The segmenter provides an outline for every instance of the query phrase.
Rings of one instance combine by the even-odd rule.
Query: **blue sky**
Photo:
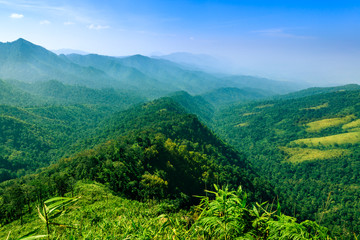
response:
[[[237,73],[257,75],[282,80],[297,80],[325,84],[360,83],[360,1],[295,1],[269,1],[243,0],[235,1],[225,0],[221,1],[169,0],[59,0],[47,1],[43,0],[0,0],[0,41],[4,42],[16,40],[19,36],[48,49],[70,48],[93,53],[116,56],[139,54],[149,55],[156,53],[188,52],[208,54],[228,60],[228,70]]]

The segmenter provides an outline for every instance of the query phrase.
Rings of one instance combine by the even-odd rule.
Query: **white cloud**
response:
[[[24,15],[23,14],[13,13],[10,15],[10,18],[16,19],[20,19],[24,17]]]
[[[76,23],[68,21],[63,23],[65,24],[63,25],[74,25]]]
[[[47,20],[40,21],[40,24],[43,25],[47,25],[51,24],[51,22]]]
[[[88,26],[89,29],[94,30],[98,30],[107,29],[111,27],[107,25],[106,25],[92,24]]]
[[[52,16],[56,16],[65,17],[64,19],[73,19],[73,21],[80,22],[86,24],[90,24],[95,21],[92,17],[93,13],[94,12],[86,8],[86,4],[82,7],[80,12],[78,7],[73,7],[67,4],[61,3],[67,1],[60,1],[38,0],[0,0],[0,10],[3,5],[14,10],[11,11],[22,11],[26,10],[27,12],[31,12],[38,15],[48,14]]]

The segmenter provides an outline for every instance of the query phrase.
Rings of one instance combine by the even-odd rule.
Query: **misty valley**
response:
[[[303,83],[279,81],[253,76],[214,73],[211,69],[194,65],[200,58],[190,54],[150,57],[139,55],[116,57],[93,54],[57,54],[21,38],[13,42],[0,43],[0,239],[262,239],[360,239],[360,86],[356,84],[328,87],[313,87]]]

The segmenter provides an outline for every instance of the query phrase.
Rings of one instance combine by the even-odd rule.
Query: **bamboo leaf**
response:
[[[49,235],[35,235],[37,236],[33,236],[22,238],[18,239],[20,240],[29,240],[36,239],[45,238]]]
[[[6,239],[7,240],[9,239],[11,232],[10,230]]]
[[[46,204],[51,202],[60,201],[72,199],[74,198],[62,197],[55,197],[50,199],[49,199],[44,202]]]
[[[58,209],[59,208],[66,206],[78,200],[78,198],[74,198],[60,197],[57,197],[50,199],[44,202],[46,203],[44,204],[53,203],[48,206],[48,212],[49,214]]]
[[[44,222],[46,223],[47,222],[45,217],[41,212],[40,208],[38,207],[37,206],[39,218]]]

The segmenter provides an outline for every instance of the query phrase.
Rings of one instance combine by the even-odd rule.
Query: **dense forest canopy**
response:
[[[344,228],[358,233],[360,224],[359,219],[359,171],[360,157],[359,153],[360,136],[359,127],[360,107],[359,103],[360,90],[341,91],[287,100],[272,100],[240,105],[219,111],[215,117],[214,130],[222,137],[239,150],[245,152],[249,159],[274,186],[288,212],[293,214],[300,219],[315,219],[324,223],[335,231],[341,232]]]

